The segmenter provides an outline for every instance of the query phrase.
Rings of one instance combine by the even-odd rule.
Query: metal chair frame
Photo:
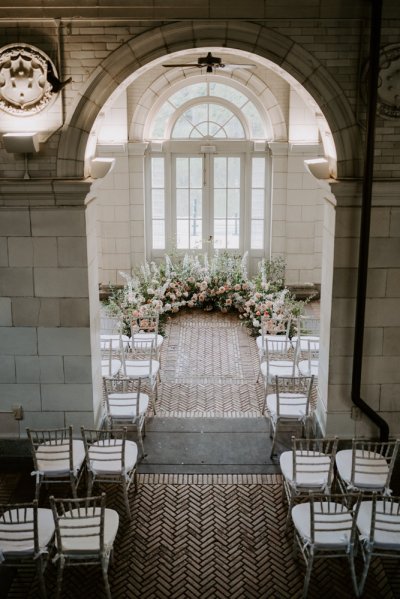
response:
[[[303,599],[307,598],[313,565],[316,559],[325,559],[346,558],[349,562],[352,581],[355,597],[359,596],[354,559],[357,546],[357,529],[356,524],[360,501],[360,495],[350,498],[343,495],[321,495],[310,493],[309,502],[296,505],[293,509],[292,516],[294,523],[294,554],[299,548],[306,565],[306,571],[303,589]],[[296,525],[297,510],[305,511],[308,507],[310,511],[310,527],[306,534],[301,534]],[[333,535],[338,536],[340,533],[342,542],[335,542]],[[353,508],[348,508],[348,504],[352,504]],[[301,523],[304,527],[304,516]]]
[[[153,413],[156,414],[156,403],[158,395],[158,386],[160,367],[160,362],[155,359],[155,339],[143,338],[138,339],[133,337],[129,344],[125,344],[124,350],[122,353],[122,374],[124,378],[129,378],[133,380],[141,379],[143,383],[147,384],[151,397]]]
[[[118,484],[122,485],[125,506],[127,517],[131,517],[129,502],[129,490],[133,481],[136,491],[138,486],[137,477],[137,458],[131,468],[126,464],[127,432],[127,428],[119,429],[86,429],[81,426],[81,432],[85,448],[87,475],[88,473],[87,490],[87,497],[91,496],[94,483],[105,484]],[[109,469],[105,471],[101,471],[101,466],[107,467],[108,464]],[[128,441],[131,443],[136,447],[134,442]],[[98,465],[96,470],[95,464]]]
[[[338,440],[337,437],[330,439],[302,439],[292,436],[292,450],[280,455],[280,461],[285,460],[291,453],[292,475],[289,479],[284,474],[282,478],[283,484],[283,490],[287,500],[288,506],[288,510],[285,531],[290,522],[292,508],[296,501],[309,495],[310,491],[318,493],[330,494],[334,475],[334,466]],[[285,471],[282,467],[282,475]]]
[[[26,430],[30,444],[34,467],[35,481],[35,499],[39,500],[41,486],[43,482],[47,484],[64,484],[69,480],[73,496],[77,498],[77,491],[84,469],[84,454],[82,451],[82,459],[79,463],[78,468],[74,468],[73,427],[69,427],[57,429],[37,429],[33,430],[28,427]],[[41,470],[40,468],[47,462],[55,464],[60,463],[60,472]],[[52,447],[52,451],[47,450]]]
[[[142,457],[145,457],[143,439],[146,434],[146,411],[140,411],[140,401],[149,397],[141,392],[142,378],[135,379],[126,377],[120,377],[116,378],[103,378],[104,389],[108,427],[112,429],[117,425],[133,426],[137,432],[138,440],[142,453]],[[117,415],[118,409],[122,414]]]
[[[114,510],[106,510],[105,503],[106,497],[104,493],[100,496],[77,499],[56,499],[51,495],[50,503],[54,518],[56,535],[56,555],[54,559],[58,564],[56,599],[61,596],[63,573],[65,566],[74,566],[91,565],[99,563],[101,567],[107,599],[112,599],[108,577],[108,568],[112,556],[114,539],[110,545],[105,545],[105,521],[108,513],[112,512],[118,526],[118,516]],[[77,538],[90,541],[98,539],[98,548],[64,549],[65,542],[70,542]]]
[[[40,546],[39,535],[38,501],[36,499],[31,503],[24,503],[6,504],[0,505],[0,556],[3,558],[0,561],[0,567],[24,568],[31,569],[32,563],[36,563],[36,568],[39,581],[39,587],[41,596],[45,599],[47,596],[44,574],[46,568],[48,564],[49,553],[54,535],[54,529],[48,544],[43,547]],[[16,546],[20,545],[19,549],[4,551],[4,547],[10,542]],[[27,544],[33,548],[26,550],[22,550],[22,546]],[[50,513],[50,510],[41,508],[41,510]]]

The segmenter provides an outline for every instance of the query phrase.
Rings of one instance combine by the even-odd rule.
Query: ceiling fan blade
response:
[[[221,66],[220,68],[223,68],[227,70],[242,69],[251,69],[256,67],[256,65],[254,64],[228,64],[230,63],[222,65]]]
[[[200,67],[200,68],[204,65],[200,65],[196,63],[188,63],[182,64],[175,63],[171,64],[163,64],[162,66],[167,68],[180,67],[182,68],[187,67]]]

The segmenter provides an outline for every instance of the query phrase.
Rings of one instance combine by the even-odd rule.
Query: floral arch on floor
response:
[[[282,323],[282,332],[289,316],[295,317],[300,314],[304,306],[304,301],[297,300],[285,285],[285,261],[281,258],[263,260],[259,263],[257,275],[250,279],[247,274],[247,255],[239,256],[216,251],[210,259],[207,254],[185,254],[182,258],[167,256],[162,263],[147,262],[131,276],[121,272],[126,282],[123,288],[112,289],[109,297],[104,303],[104,308],[107,315],[118,318],[129,329],[130,320],[151,311],[159,313],[161,333],[168,316],[184,308],[199,308],[207,311],[216,310],[223,312],[236,311],[242,321],[249,329],[252,334],[259,334],[262,318],[270,318]]]

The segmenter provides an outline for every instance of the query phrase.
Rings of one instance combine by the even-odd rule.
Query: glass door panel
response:
[[[175,165],[176,178],[176,237],[177,249],[201,249],[202,245],[202,227],[203,181],[202,177],[203,169],[203,161],[202,157],[177,157]]]
[[[213,229],[214,247],[217,249],[240,249],[240,225],[241,171],[241,161],[240,157],[230,156],[213,156],[213,198],[214,202],[213,217]]]

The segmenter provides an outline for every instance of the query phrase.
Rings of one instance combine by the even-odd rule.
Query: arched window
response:
[[[263,257],[269,242],[267,223],[269,215],[269,156],[266,150],[267,128],[261,105],[257,107],[257,99],[244,87],[211,77],[206,80],[182,85],[156,104],[146,125],[151,149],[148,158],[148,253],[155,259],[173,246],[179,250],[205,251],[208,247],[241,253],[247,250],[256,258]]]

